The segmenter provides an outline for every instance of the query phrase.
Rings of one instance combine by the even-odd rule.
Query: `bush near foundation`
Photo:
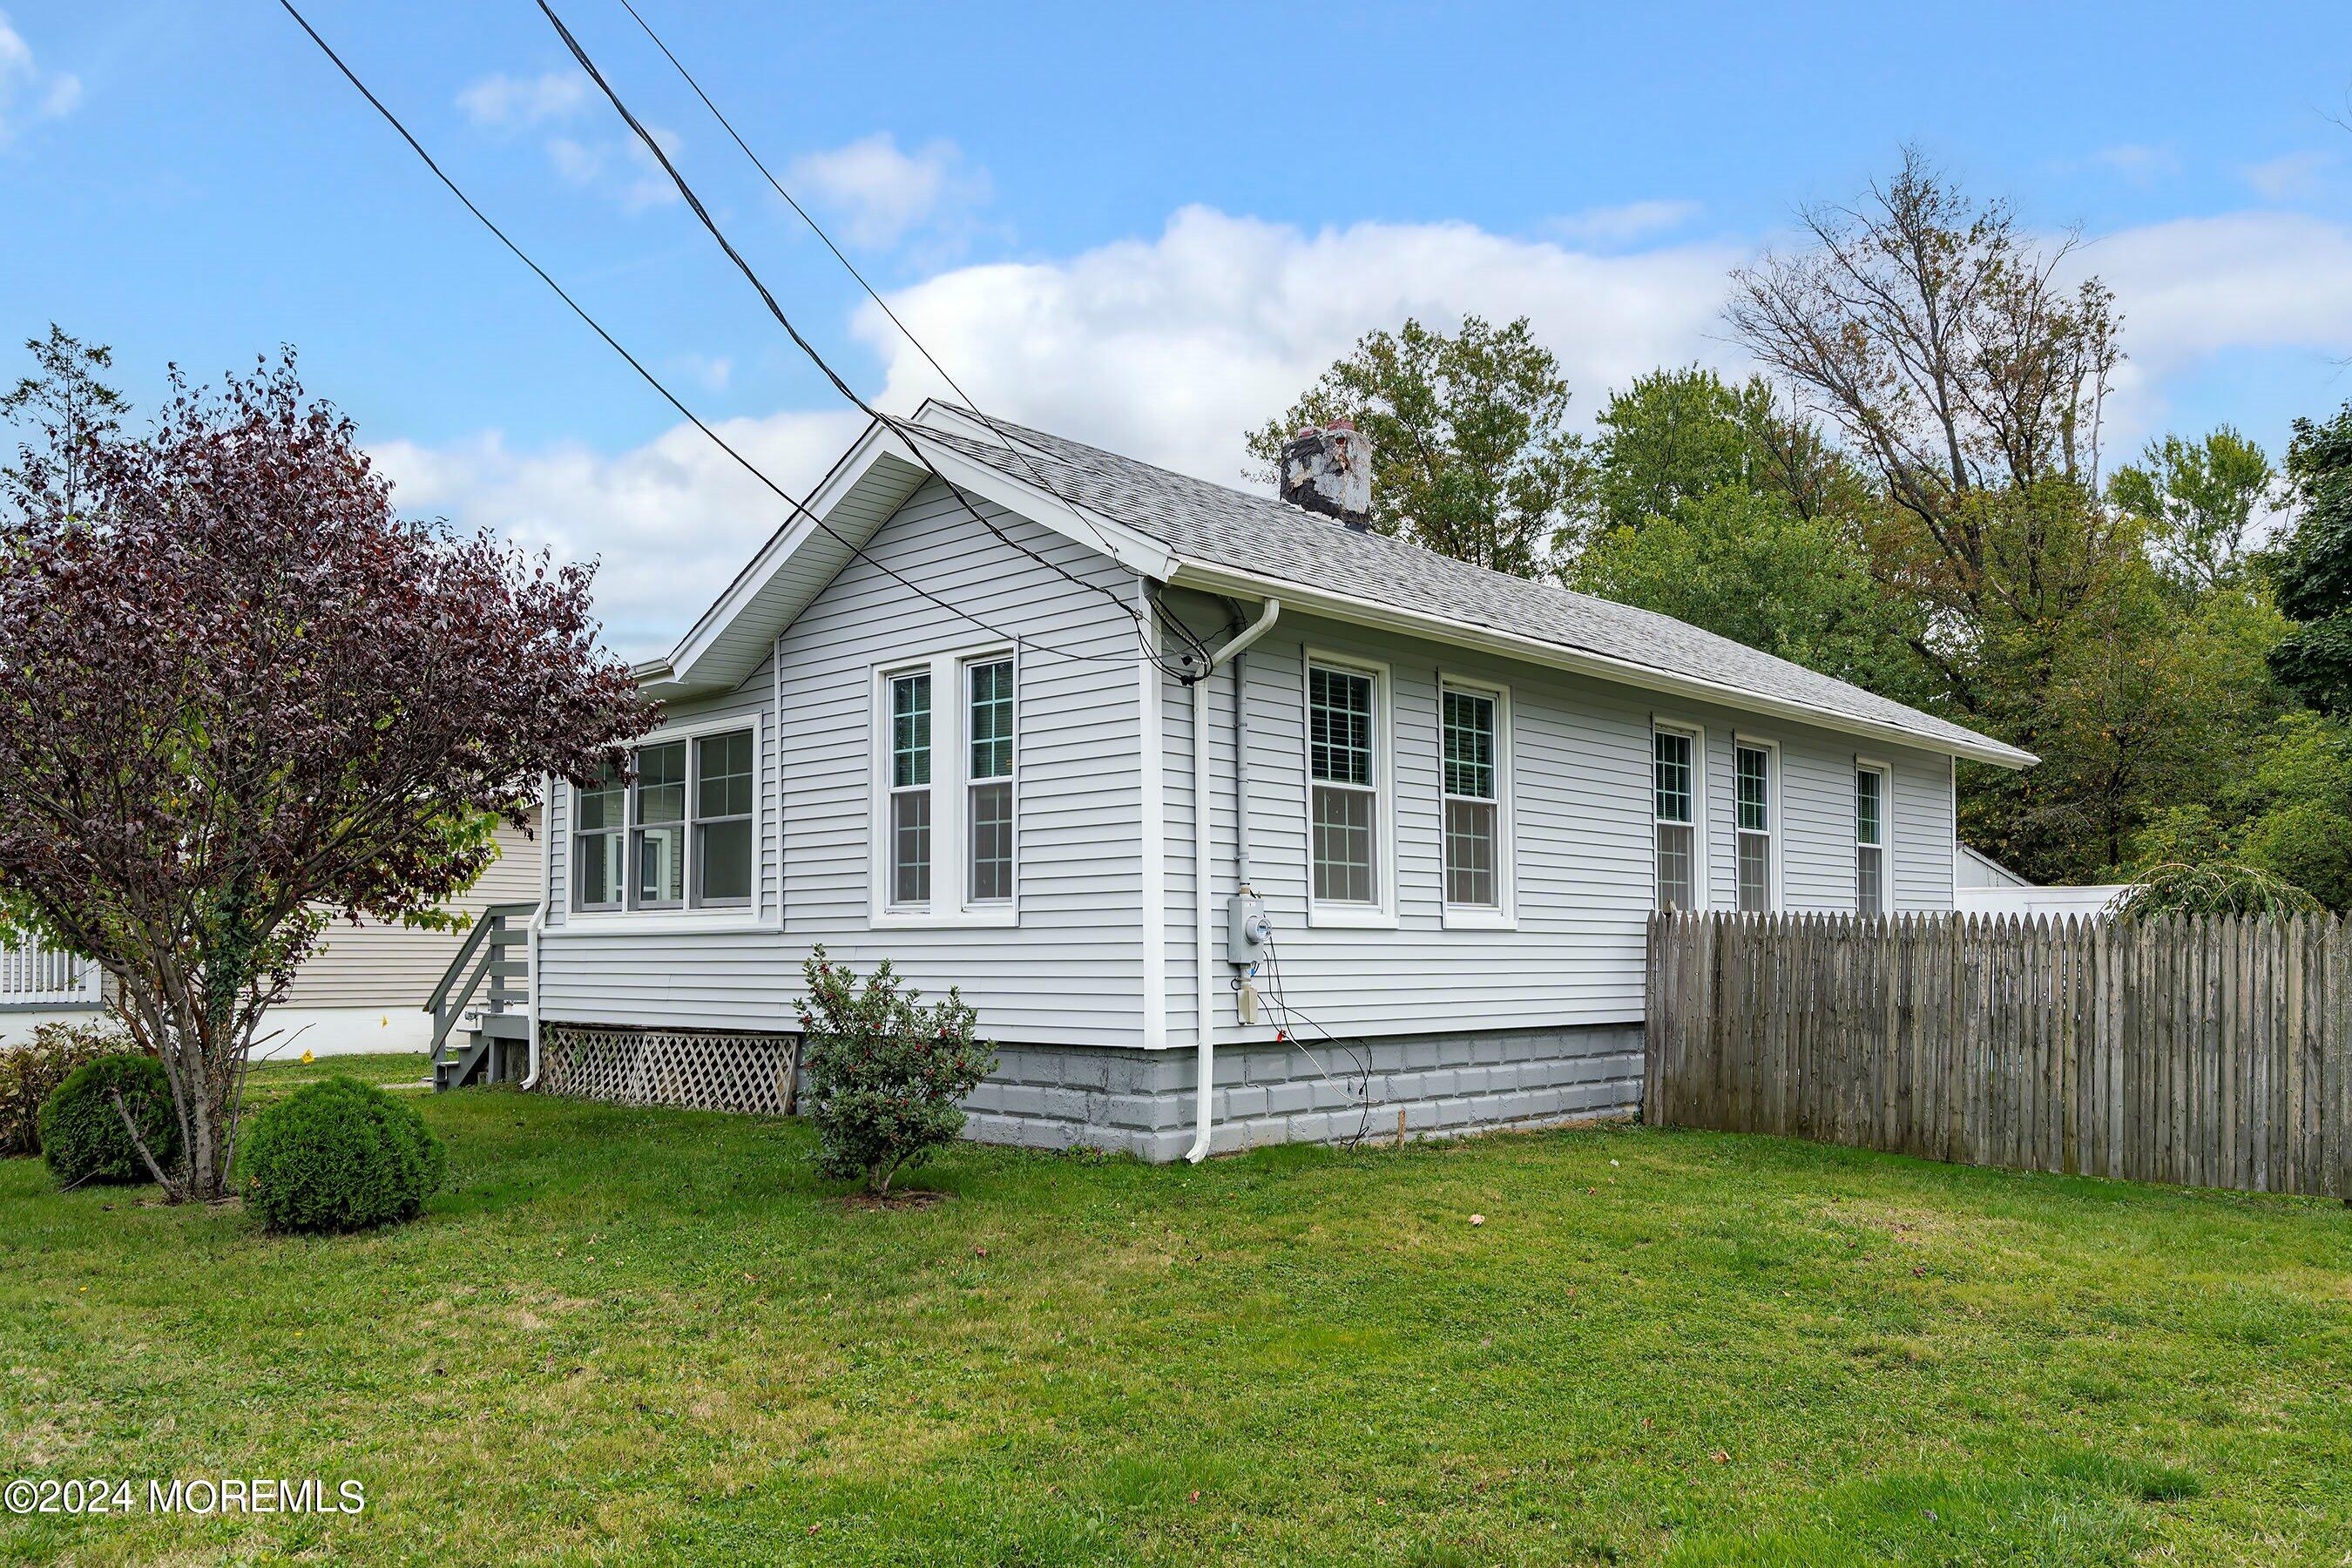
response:
[[[861,987],[852,970],[828,960],[820,945],[803,964],[808,994],[800,1009],[810,1088],[806,1109],[820,1141],[814,1162],[821,1174],[839,1179],[862,1178],[869,1194],[886,1194],[898,1172],[919,1164],[959,1135],[966,1120],[960,1104],[995,1065],[992,1050],[972,1038],[976,1015],[952,987],[944,1001],[923,1006],[917,993],[903,986],[886,959]]]

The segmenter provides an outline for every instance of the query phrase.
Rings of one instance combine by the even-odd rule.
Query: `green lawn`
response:
[[[365,1238],[269,1240],[241,1213],[164,1210],[138,1190],[55,1194],[37,1163],[0,1163],[0,1423],[9,1476],[275,1475],[362,1481],[367,1510],[351,1519],[0,1519],[0,1555],[100,1563],[289,1554],[360,1561],[1254,1562],[2343,1562],[2352,1533],[2352,1215],[2341,1205],[1971,1171],[1770,1140],[1626,1130],[1505,1137],[1398,1151],[1277,1151],[1190,1171],[963,1148],[916,1178],[955,1197],[927,1211],[853,1210],[808,1173],[799,1125],[473,1091],[416,1100],[452,1146],[451,1181],[419,1224]],[[368,1063],[377,1079],[415,1079],[419,1060]],[[268,1069],[265,1093],[334,1065]]]

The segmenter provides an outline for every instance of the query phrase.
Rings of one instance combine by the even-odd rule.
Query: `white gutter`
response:
[[[1799,700],[1769,697],[1706,678],[1683,675],[1629,660],[1325,589],[1187,559],[1179,561],[1170,584],[1240,597],[1262,597],[1279,593],[1304,608],[1358,625],[1423,637],[1537,664],[1587,674],[1633,688],[1710,702],[1741,711],[1764,714],[1934,753],[1962,757],[2015,770],[2035,765],[2035,754],[1980,736],[1966,741],[1924,733],[1894,722],[1857,718]]]
[[[534,1088],[541,1075],[541,1040],[540,1019],[542,976],[540,957],[540,942],[546,912],[551,898],[550,874],[553,866],[549,843],[552,777],[542,775],[541,822],[541,843],[542,860],[541,896],[526,927],[526,959],[529,971],[526,1012],[528,1047],[528,1071],[519,1089],[527,1092]]]
[[[1280,600],[1267,595],[1257,618],[1218,650],[1192,684],[1193,821],[1196,919],[1196,1138],[1185,1159],[1198,1164],[1210,1153],[1213,1130],[1214,989],[1213,895],[1212,884],[1212,812],[1210,792],[1210,677],[1219,668],[1246,649],[1273,627],[1281,611]],[[1244,759],[1236,757],[1236,778],[1243,774]],[[1246,813],[1246,798],[1237,801],[1237,811]]]

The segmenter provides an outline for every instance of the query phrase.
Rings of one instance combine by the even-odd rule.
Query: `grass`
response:
[[[2341,1560],[2352,1526],[2352,1216],[2340,1205],[1973,1171],[1779,1141],[1630,1129],[1518,1136],[1392,1151],[1278,1150],[1193,1170],[961,1147],[916,1178],[955,1197],[926,1211],[853,1210],[808,1173],[799,1125],[472,1091],[416,1100],[452,1147],[451,1182],[418,1224],[364,1237],[274,1240],[240,1213],[163,1209],[135,1189],[56,1194],[35,1162],[0,1164],[0,1471],[66,1478],[280,1475],[364,1483],[362,1515],[0,1519],[0,1556],[100,1563],[293,1555],[343,1561],[1234,1562],[1798,1563]],[[267,1095],[347,1062],[266,1069]],[[365,1064],[367,1077],[414,1079],[415,1058]]]

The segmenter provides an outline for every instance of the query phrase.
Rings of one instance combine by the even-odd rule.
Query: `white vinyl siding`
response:
[[[1101,595],[997,540],[935,480],[854,533],[871,558],[845,564],[779,639],[780,666],[764,658],[736,690],[668,701],[672,727],[769,715],[759,742],[757,921],[688,910],[653,915],[554,913],[541,943],[542,1016],[551,1021],[758,1031],[793,1027],[804,960],[815,942],[864,975],[883,958],[929,996],[960,986],[989,1037],[1012,1044],[1142,1045],[1140,704],[1134,620]],[[934,680],[933,804],[966,796],[968,763],[957,754],[961,663],[1006,652],[983,631],[893,580],[892,572],[1014,636],[1038,639],[1015,656],[1016,925],[1011,905],[982,906],[968,919],[947,908],[920,922],[875,921],[875,815],[886,753],[877,743],[877,673],[947,656],[946,681]],[[1105,558],[974,497],[998,528],[1063,569],[1141,605],[1137,579]],[[954,898],[965,851],[934,839],[934,903]],[[1039,644],[1089,657],[1074,660],[1039,651]],[[555,843],[568,846],[568,821],[560,811]]]
[[[326,928],[319,947],[300,966],[282,1005],[290,1008],[346,1007],[381,1009],[385,1017],[420,1008],[469,933],[436,931],[373,921],[352,923],[338,920]],[[541,843],[535,837],[502,825],[495,832],[499,856],[468,890],[444,907],[476,916],[492,904],[538,902],[544,871]],[[305,1043],[299,1038],[278,1041],[278,1045],[299,1055]]]

